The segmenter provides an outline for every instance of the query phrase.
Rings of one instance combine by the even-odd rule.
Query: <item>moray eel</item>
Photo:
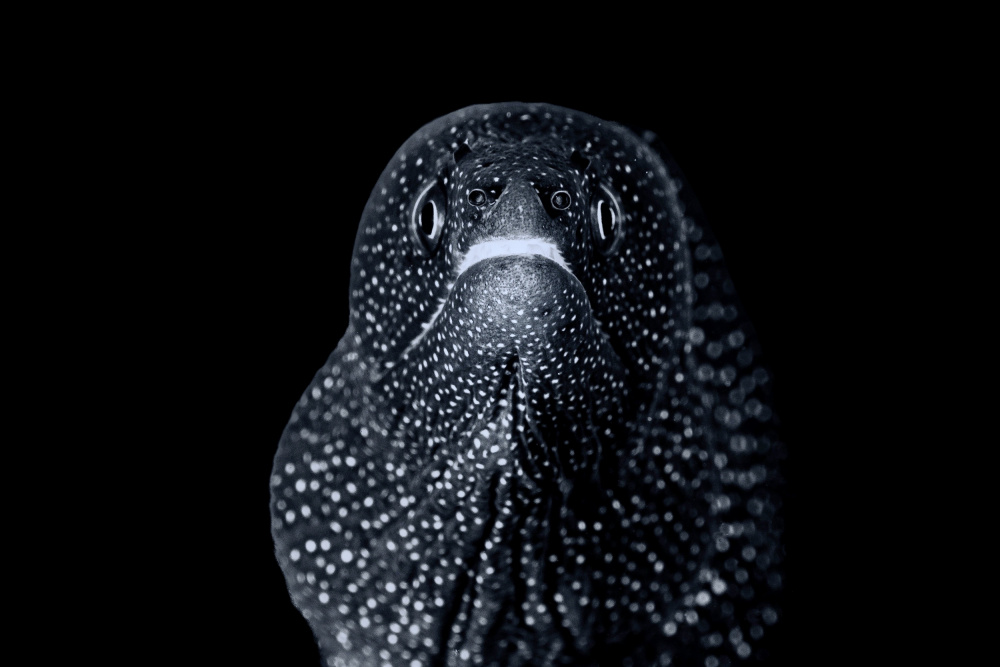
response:
[[[271,483],[274,544],[292,600],[311,626],[326,665],[331,667],[477,665],[724,665],[762,658],[761,641],[779,615],[775,597],[782,585],[778,471],[779,446],[769,401],[769,380],[713,238],[696,217],[679,173],[649,138],[586,114],[544,104],[510,103],[467,107],[423,126],[397,151],[370,195],[360,223],[351,264],[349,327],[295,407],[275,458]]]

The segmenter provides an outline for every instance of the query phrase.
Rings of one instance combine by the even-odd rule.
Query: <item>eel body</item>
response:
[[[777,442],[769,399],[769,378],[712,236],[692,210],[680,176],[647,137],[586,114],[544,104],[505,103],[464,108],[422,127],[398,150],[371,193],[358,230],[351,267],[349,327],[294,409],[279,445],[271,478],[273,538],[292,600],[311,626],[326,665],[331,667],[501,665],[728,665],[761,659],[760,643],[779,616],[775,597],[782,585]]]

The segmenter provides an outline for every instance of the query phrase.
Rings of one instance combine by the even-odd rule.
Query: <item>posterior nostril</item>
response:
[[[475,189],[469,192],[468,198],[469,202],[473,205],[478,207],[486,203],[486,194],[483,190],[479,189]]]
[[[568,192],[564,190],[559,190],[552,194],[550,201],[553,207],[558,210],[564,210],[569,207],[571,198]]]

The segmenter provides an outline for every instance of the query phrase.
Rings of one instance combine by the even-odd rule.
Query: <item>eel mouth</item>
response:
[[[472,246],[459,264],[456,277],[461,276],[468,268],[481,261],[495,257],[514,255],[539,255],[553,261],[572,275],[572,270],[567,265],[558,248],[552,242],[538,238],[522,238],[520,239],[497,239],[485,241]]]

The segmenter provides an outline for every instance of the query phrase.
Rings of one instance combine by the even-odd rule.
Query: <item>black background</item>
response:
[[[316,657],[309,630],[288,599],[269,536],[268,479],[277,442],[294,403],[346,329],[349,262],[358,220],[372,187],[395,150],[421,125],[469,103],[542,100],[657,133],[684,174],[722,248],[738,294],[755,327],[774,380],[775,404],[788,450],[786,618],[776,631],[775,664],[812,664],[818,651],[828,657],[871,654],[854,648],[874,623],[859,582],[869,568],[867,528],[876,520],[857,515],[866,474],[856,456],[876,435],[855,436],[849,418],[864,411],[854,390],[865,382],[853,352],[864,343],[861,268],[864,261],[843,206],[862,212],[868,204],[851,170],[865,146],[857,133],[857,109],[865,100],[835,60],[794,43],[752,38],[722,46],[672,47],[605,64],[553,55],[471,62],[457,70],[447,53],[385,55],[375,48],[310,48],[287,36],[276,44],[248,39],[178,64],[166,58],[150,72],[158,83],[132,102],[145,122],[138,132],[147,172],[137,179],[164,261],[153,264],[161,310],[152,316],[158,342],[151,351],[177,379],[163,405],[182,427],[168,457],[178,472],[163,510],[177,528],[175,591],[187,614],[181,644],[212,664],[313,665]]]

